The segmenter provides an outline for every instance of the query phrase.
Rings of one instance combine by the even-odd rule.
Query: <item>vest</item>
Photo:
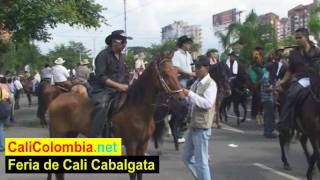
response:
[[[209,109],[203,109],[198,107],[194,105],[190,116],[191,116],[190,128],[199,128],[206,129],[211,128],[212,125],[215,112],[215,106]],[[210,83],[214,82],[210,77],[204,84],[198,83],[194,83],[191,88],[191,90],[202,97],[204,97],[204,93],[207,89],[209,87]]]

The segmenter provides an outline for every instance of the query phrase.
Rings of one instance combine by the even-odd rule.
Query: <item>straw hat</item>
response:
[[[56,64],[60,65],[66,62],[64,61],[66,60],[64,60],[60,57],[58,58],[53,62]]]
[[[80,59],[80,64],[83,65],[91,64],[90,63],[88,59],[82,59],[81,61]]]

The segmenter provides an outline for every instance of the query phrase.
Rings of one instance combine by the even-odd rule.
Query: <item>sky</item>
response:
[[[128,41],[128,47],[137,46],[141,46],[148,47],[152,44],[161,43],[161,28],[178,20],[182,20],[191,25],[200,25],[202,30],[202,53],[211,48],[221,49],[218,39],[214,35],[214,30],[212,26],[212,15],[223,11],[235,8],[244,12],[241,17],[243,21],[252,8],[259,15],[270,12],[274,12],[281,17],[287,17],[287,11],[292,8],[300,4],[306,5],[312,3],[314,0],[223,0],[225,1],[217,0],[127,0],[127,34],[133,37],[133,40]],[[102,25],[101,28],[95,29],[72,28],[67,25],[60,24],[57,28],[48,30],[52,35],[52,39],[47,43],[37,42],[42,53],[46,53],[57,45],[71,41],[82,42],[87,48],[91,50],[93,58],[101,50],[105,47],[104,38],[113,31],[119,29],[124,29],[124,10],[123,0],[95,0],[106,9],[101,13],[107,20],[108,25]]]

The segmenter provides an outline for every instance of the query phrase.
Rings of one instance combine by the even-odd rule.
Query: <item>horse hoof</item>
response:
[[[290,166],[291,165],[284,165],[283,169],[284,167],[284,170],[291,171],[292,170]]]

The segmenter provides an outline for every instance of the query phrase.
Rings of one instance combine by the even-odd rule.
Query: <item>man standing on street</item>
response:
[[[215,105],[217,90],[217,86],[214,80],[210,77],[209,72],[210,60],[205,56],[200,56],[199,60],[195,63],[196,69],[196,75],[197,79],[192,86],[190,91],[186,89],[183,89],[184,94],[186,95],[187,99],[191,106],[190,110],[190,125],[185,144],[184,148],[183,159],[184,162],[189,169],[193,175],[195,179],[200,180],[211,180],[211,178],[208,160],[208,145],[211,134],[211,128],[213,120],[215,109]]]

